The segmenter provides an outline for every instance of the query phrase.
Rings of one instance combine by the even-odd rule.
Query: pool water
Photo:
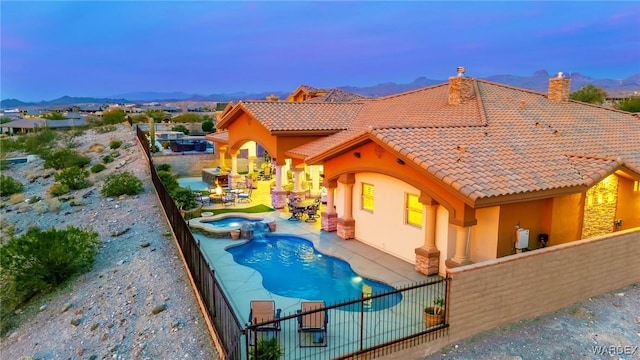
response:
[[[327,305],[337,304],[362,297],[363,290],[374,295],[396,290],[387,284],[362,277],[355,273],[347,262],[334,257],[322,254],[315,249],[310,241],[296,236],[271,234],[263,238],[257,238],[242,245],[227,249],[237,263],[253,268],[263,276],[263,286],[266,290],[282,296],[310,300],[324,300]],[[402,295],[397,293],[392,295],[370,300],[365,307],[364,311],[374,311],[381,310],[397,305],[402,299]],[[356,304],[340,309],[350,311],[360,311],[360,305]]]
[[[226,217],[221,219],[208,222],[211,225],[217,228],[222,228],[220,229],[229,228],[236,228],[245,224],[253,224],[262,220],[253,220],[241,217]]]
[[[206,182],[202,181],[202,177],[183,177],[177,179],[179,185],[184,188],[188,187],[192,190],[197,191],[206,191],[209,189],[209,185]]]

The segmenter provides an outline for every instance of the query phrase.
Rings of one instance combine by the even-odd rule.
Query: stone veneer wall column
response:
[[[340,177],[339,182],[344,185],[343,200],[345,213],[342,217],[337,219],[337,235],[341,238],[346,240],[355,238],[355,220],[352,216],[353,198],[353,186],[355,182],[355,174],[347,174]]]
[[[282,189],[282,182],[281,177],[282,169],[282,165],[275,164],[275,188],[271,191],[272,207],[276,209],[283,209],[286,205],[287,192]]]
[[[327,186],[327,198],[326,211],[321,213],[321,225],[323,230],[331,232],[337,230],[337,214],[334,208],[334,195],[336,186],[335,182]]]
[[[433,275],[439,273],[439,261],[440,253],[435,244],[436,221],[437,209],[439,205],[437,203],[427,204],[423,203],[423,219],[424,246],[415,249],[416,261],[415,270],[426,275]]]

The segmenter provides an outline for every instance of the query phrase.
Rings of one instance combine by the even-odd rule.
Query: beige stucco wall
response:
[[[415,263],[415,248],[420,247],[424,244],[424,230],[416,226],[405,224],[405,194],[409,193],[419,195],[420,193],[417,189],[403,182],[385,175],[373,173],[360,173],[355,175],[355,183],[353,189],[353,217],[356,222],[355,238],[360,241],[391,254],[411,263]],[[374,195],[374,212],[362,210],[361,199],[362,183],[368,183],[375,186]]]
[[[497,256],[498,234],[500,214],[500,207],[495,207],[485,208],[476,210],[476,217],[479,223],[471,228],[470,255],[470,259],[475,262],[479,262],[496,258]]]
[[[437,211],[436,222],[437,222],[436,229],[436,246],[440,252],[439,265],[439,273],[445,276],[447,268],[445,264],[446,260],[453,257],[455,253],[455,241],[456,231],[454,226],[449,224],[449,211],[442,206],[439,206]]]

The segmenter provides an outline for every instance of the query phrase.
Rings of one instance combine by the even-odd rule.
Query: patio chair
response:
[[[230,206],[234,205],[235,207],[235,203],[236,199],[235,194],[229,192],[222,195],[222,201],[224,206]]]
[[[309,222],[314,222],[318,221],[316,220],[318,213],[319,208],[319,204],[313,204],[315,205],[308,206],[305,211],[307,215],[307,219],[304,221]]]
[[[195,200],[204,205],[209,205],[210,203],[210,195],[209,193],[205,195],[204,196],[203,192],[198,191],[194,191],[194,194],[196,198],[197,199]]]
[[[251,202],[252,200],[251,201],[252,188],[248,188],[248,190],[247,191],[242,193],[238,193],[238,202]]]
[[[301,301],[301,309],[296,312],[301,315],[298,318],[299,345],[301,347],[310,347],[327,346],[327,333],[328,315],[325,309],[324,301]]]
[[[274,300],[252,300],[250,303],[250,312],[249,316],[250,324],[253,328],[250,332],[250,336],[255,333],[256,337],[260,336],[268,338],[277,337],[280,331],[280,321],[277,320],[280,318],[281,309],[276,309]],[[251,343],[254,343],[251,337]]]

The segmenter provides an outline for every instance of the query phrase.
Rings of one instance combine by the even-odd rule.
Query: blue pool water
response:
[[[269,235],[262,238],[257,238],[242,245],[227,249],[237,263],[253,268],[262,275],[264,288],[271,292],[281,296],[311,300],[324,300],[327,305],[336,304],[360,298],[364,289],[368,287],[373,295],[385,293],[395,289],[384,283],[361,277],[353,271],[348,263],[340,259],[322,254],[316,250],[311,242],[296,236],[282,235]],[[397,305],[402,299],[402,295],[398,293],[391,296],[372,299],[364,310],[375,311],[384,309]],[[360,305],[354,305],[340,309],[360,311]]]
[[[235,228],[240,226],[244,224],[248,224],[257,222],[262,220],[254,220],[248,219],[241,217],[228,217],[208,222],[211,225],[221,229],[228,228]]]
[[[193,190],[196,191],[205,191],[209,189],[209,185],[206,182],[202,181],[202,177],[184,177],[182,178],[178,178],[177,180],[180,186],[183,187],[188,187]]]

